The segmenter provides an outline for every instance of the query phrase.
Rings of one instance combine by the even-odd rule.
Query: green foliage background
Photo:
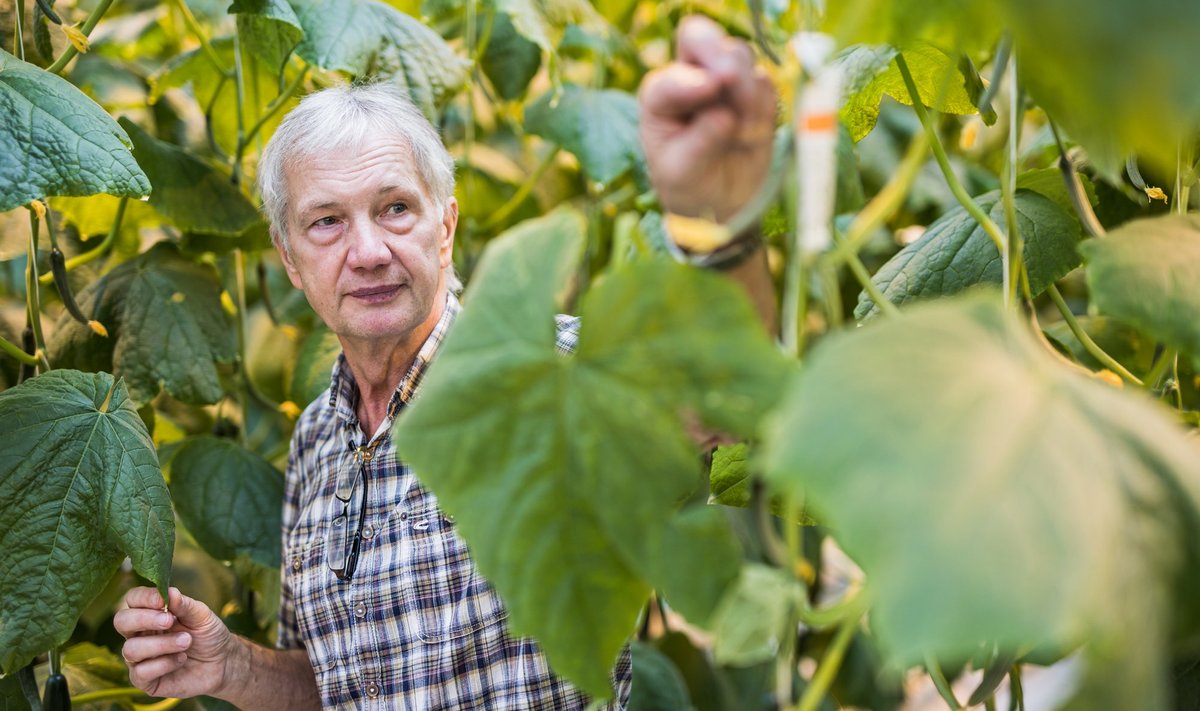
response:
[[[506,0],[168,0],[59,0],[54,10],[91,37],[81,55],[33,1],[0,3],[0,483],[0,700],[22,709],[57,646],[79,707],[136,708],[151,702],[128,686],[110,616],[131,584],[177,585],[218,609],[232,629],[269,645],[277,600],[282,473],[294,417],[324,389],[338,344],[283,275],[252,192],[257,155],[285,112],[307,92],[352,79],[399,83],[441,131],[458,165],[456,265],[468,284],[462,320],[396,434],[403,453],[442,502],[509,608],[512,628],[540,639],[556,671],[601,697],[613,658],[633,638],[634,709],[898,708],[918,677],[956,706],[1013,699],[1022,671],[1069,657],[1083,671],[1065,695],[1071,708],[1196,708],[1200,467],[1194,427],[1200,422],[1200,223],[1191,212],[1200,118],[1199,6],[1179,0],[794,1]],[[821,255],[794,249],[796,161],[781,160],[759,216],[785,315],[781,352],[737,290],[717,277],[671,263],[638,136],[637,84],[666,61],[680,16],[704,12],[753,45],[781,93],[779,147],[789,146],[796,89],[807,81],[785,44],[796,31],[821,28],[834,36],[844,87],[832,195],[838,241]],[[578,353],[568,360],[553,352],[552,315],[571,309],[585,318]],[[699,424],[742,440],[701,458],[686,433]],[[63,252],[66,278],[49,274],[52,249]],[[178,708],[220,707],[202,698]]]

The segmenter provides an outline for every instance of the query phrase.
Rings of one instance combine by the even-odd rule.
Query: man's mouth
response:
[[[396,294],[403,286],[400,284],[387,284],[378,286],[364,287],[348,292],[349,296],[361,301],[369,303],[376,303],[386,301]]]

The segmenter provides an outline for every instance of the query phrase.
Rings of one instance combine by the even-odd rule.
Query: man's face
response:
[[[419,175],[406,142],[393,138],[368,139],[359,150],[333,152],[284,167],[288,198],[288,231],[291,254],[281,253],[292,284],[303,290],[314,310],[337,335],[350,340],[383,345],[420,333],[423,324],[431,329],[445,295],[443,271],[450,263],[458,207],[452,197],[443,211],[438,209]]]

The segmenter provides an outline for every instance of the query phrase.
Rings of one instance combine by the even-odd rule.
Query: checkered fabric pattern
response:
[[[590,698],[553,674],[536,641],[511,636],[504,620],[508,612],[489,583],[480,576],[452,522],[405,464],[397,460],[389,435],[395,414],[412,399],[421,379],[461,307],[451,295],[443,315],[391,399],[388,417],[369,442],[376,448],[367,465],[369,484],[359,561],[351,580],[339,580],[326,565],[325,548],[337,473],[356,465],[351,449],[364,440],[355,412],[359,392],[342,355],[334,367],[330,391],[307,408],[295,428],[288,466],[283,519],[283,557],[278,647],[306,649],[315,672],[324,707],[424,711],[445,709],[586,709]],[[612,672],[616,700],[606,708],[620,708],[627,699],[632,677],[627,649]],[[579,319],[562,316],[557,318],[559,352],[571,353],[578,337]]]

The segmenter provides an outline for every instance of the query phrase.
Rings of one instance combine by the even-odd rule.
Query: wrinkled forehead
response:
[[[378,181],[396,183],[400,174],[425,196],[430,196],[430,188],[416,160],[410,139],[402,135],[388,133],[338,135],[327,142],[307,146],[291,155],[283,167],[283,186],[289,211],[293,214],[303,207],[297,202],[314,182],[329,181],[336,185],[341,181],[360,177],[364,174]]]

